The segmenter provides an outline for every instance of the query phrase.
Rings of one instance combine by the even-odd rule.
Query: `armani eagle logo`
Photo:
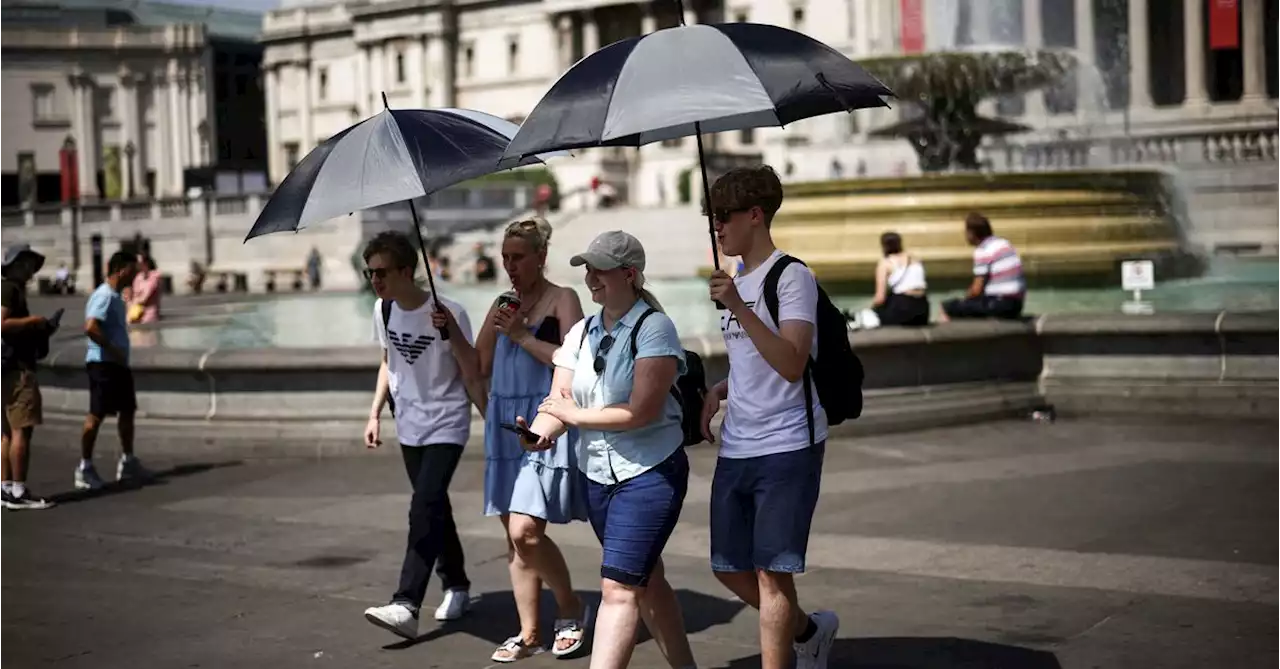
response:
[[[402,333],[388,330],[388,337],[393,346],[409,364],[413,365],[416,361],[426,350],[435,337],[430,335],[415,335],[411,333]]]

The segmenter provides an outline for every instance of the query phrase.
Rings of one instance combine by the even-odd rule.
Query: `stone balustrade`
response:
[[[839,427],[840,432],[868,432],[961,423],[1023,414],[1044,403],[1054,404],[1060,414],[1109,413],[1277,419],[1277,313],[1185,313],[1150,316],[1052,314],[1023,322],[959,322],[918,329],[884,328],[850,335],[866,370],[864,416]],[[197,432],[216,426],[260,426],[254,430],[328,433],[341,424],[344,430],[365,419],[379,355],[376,348],[359,347],[336,349],[207,350],[139,349],[133,359],[142,420],[178,424]],[[87,405],[82,340],[57,341],[41,370],[45,409],[52,414],[80,415]],[[704,357],[709,385],[725,377],[727,364],[721,340],[697,339],[684,344]]]

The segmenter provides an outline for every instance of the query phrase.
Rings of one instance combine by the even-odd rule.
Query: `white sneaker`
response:
[[[418,630],[418,620],[413,611],[403,604],[393,603],[388,605],[367,608],[364,614],[366,619],[371,623],[406,639],[411,640],[416,639]]]
[[[437,621],[453,621],[459,619],[468,612],[470,604],[469,590],[451,589],[446,592],[443,600],[436,610],[434,616]]]
[[[839,620],[835,613],[830,611],[817,611],[809,615],[817,628],[815,634],[807,642],[794,644],[796,659],[795,665],[796,669],[826,669],[828,662],[830,651],[839,627]]]
[[[74,487],[79,490],[96,490],[101,488],[105,485],[103,481],[99,476],[93,466],[90,465],[86,467],[77,466],[75,472]]]
[[[145,468],[137,457],[131,456],[122,456],[118,462],[117,471],[117,480],[121,482],[130,481],[144,481],[149,480],[152,476],[150,472]]]

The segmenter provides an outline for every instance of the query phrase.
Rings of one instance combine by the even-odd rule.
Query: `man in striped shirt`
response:
[[[994,235],[989,220],[976,211],[966,216],[965,225],[966,240],[974,247],[974,278],[964,298],[947,300],[942,305],[945,320],[964,318],[986,318],[1017,319],[1022,314],[1026,290],[1026,285],[1020,258],[1008,240]]]

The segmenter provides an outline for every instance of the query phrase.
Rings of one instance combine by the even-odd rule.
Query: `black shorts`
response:
[[[129,367],[113,363],[91,362],[86,365],[89,380],[90,414],[97,417],[120,414],[133,414],[136,410],[136,397],[133,376]]]

